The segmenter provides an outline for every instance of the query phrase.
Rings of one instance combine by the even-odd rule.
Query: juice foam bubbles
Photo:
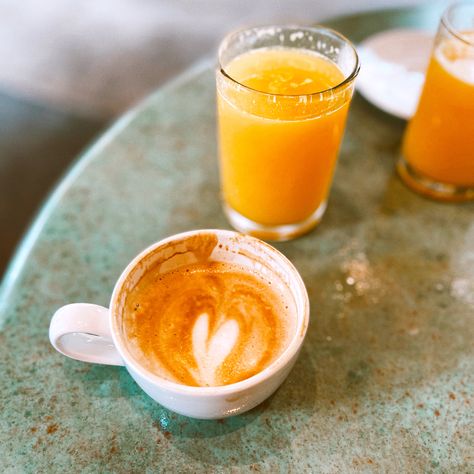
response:
[[[474,86],[474,36],[474,32],[467,32],[462,35],[466,40],[471,42],[473,45],[464,44],[457,41],[447,40],[441,43],[435,50],[434,55],[436,59],[445,70],[457,79],[466,83]]]

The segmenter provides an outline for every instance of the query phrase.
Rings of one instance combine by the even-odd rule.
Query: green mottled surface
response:
[[[428,201],[407,190],[393,173],[404,123],[379,111],[355,96],[327,214],[319,228],[302,239],[277,246],[296,264],[308,286],[312,307],[312,321],[302,353],[291,375],[278,392],[263,405],[240,417],[217,421],[195,421],[168,412],[143,394],[123,368],[88,365],[62,357],[49,346],[47,331],[51,314],[62,304],[79,300],[105,304],[124,265],[141,249],[166,235],[194,228],[227,226],[219,204],[216,161],[213,72],[205,65],[162,90],[118,124],[84,156],[51,197],[23,243],[3,284],[0,341],[0,472],[209,472],[232,471],[301,472],[473,472],[474,205],[448,205]],[[332,24],[356,40],[380,27],[437,20],[435,16],[418,11],[370,15],[348,18]]]

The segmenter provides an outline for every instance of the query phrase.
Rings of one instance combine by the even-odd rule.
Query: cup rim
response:
[[[268,97],[293,98],[294,99],[304,97],[314,97],[323,94],[331,93],[344,87],[354,81],[360,70],[360,60],[355,45],[347,38],[344,35],[333,29],[319,24],[310,26],[291,24],[286,25],[282,24],[268,24],[238,29],[231,32],[224,37],[220,43],[218,50],[218,65],[217,72],[240,87],[250,92],[264,95]],[[221,62],[221,55],[226,43],[234,37],[247,31],[264,29],[265,28],[279,28],[294,29],[318,32],[324,32],[335,36],[349,45],[355,57],[355,63],[351,72],[344,80],[332,87],[316,92],[304,94],[288,94],[272,93],[253,88],[245,85],[240,82],[227,73]]]
[[[125,268],[116,283],[111,297],[109,309],[109,320],[114,344],[125,363],[126,367],[130,367],[143,378],[163,389],[176,393],[200,396],[219,396],[239,392],[264,382],[275,373],[284,368],[298,352],[303,344],[309,323],[309,299],[307,291],[301,276],[291,261],[277,249],[265,242],[252,236],[229,230],[217,229],[198,229],[175,234],[158,241],[141,251]],[[293,337],[282,353],[267,367],[253,376],[238,382],[226,385],[207,387],[185,385],[168,380],[151,372],[137,362],[123,345],[115,314],[115,307],[124,284],[133,269],[148,255],[158,248],[173,241],[197,235],[212,233],[217,235],[235,236],[253,241],[260,246],[264,246],[278,257],[291,271],[292,277],[295,282],[304,302],[303,314],[301,318],[297,314],[297,323]]]
[[[474,3],[466,1],[461,1],[454,3],[447,7],[443,14],[441,18],[441,23],[452,36],[471,47],[474,47],[474,41],[471,41],[464,36],[452,23],[449,17],[453,10],[461,6],[470,6],[474,8]]]

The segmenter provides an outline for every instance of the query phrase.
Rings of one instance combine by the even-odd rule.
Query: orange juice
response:
[[[326,203],[352,92],[352,86],[341,86],[341,91],[329,90],[344,81],[344,75],[335,63],[316,53],[289,47],[260,48],[237,56],[225,68],[226,74],[243,87],[218,88],[218,101],[221,177],[224,200],[230,207],[248,219],[269,226],[297,223],[307,219]]]
[[[437,182],[460,186],[474,186],[474,47],[449,38],[441,42],[435,49],[427,73],[424,87],[416,113],[408,126],[403,145],[403,155],[410,165],[419,173]],[[474,40],[474,32],[463,34]]]

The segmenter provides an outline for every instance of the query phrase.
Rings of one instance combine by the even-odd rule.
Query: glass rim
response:
[[[449,33],[457,39],[461,41],[469,46],[474,47],[474,42],[466,38],[450,21],[449,17],[453,10],[461,6],[470,6],[474,8],[474,2],[466,1],[461,1],[452,4],[445,10],[441,18],[441,24],[446,28]]]
[[[350,40],[336,30],[322,25],[304,26],[293,24],[284,25],[282,24],[269,24],[243,28],[229,33],[224,37],[219,46],[218,51],[218,72],[235,84],[251,92],[265,95],[270,97],[295,98],[319,96],[319,95],[329,93],[341,88],[352,82],[358,75],[360,68],[360,60],[355,46]],[[276,28],[285,28],[289,29],[293,28],[301,30],[316,32],[324,32],[335,36],[344,42],[349,45],[354,55],[355,63],[351,72],[344,80],[329,88],[311,93],[301,94],[289,94],[273,93],[264,91],[247,86],[235,79],[227,73],[221,62],[222,53],[225,43],[235,36],[247,31],[258,30],[271,27]]]

